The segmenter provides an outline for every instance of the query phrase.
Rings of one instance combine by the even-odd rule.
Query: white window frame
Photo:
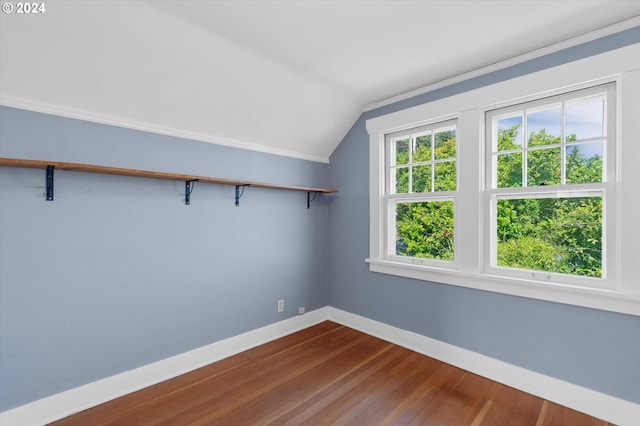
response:
[[[636,58],[640,57],[640,43],[629,46],[512,79],[367,120],[366,127],[370,137],[370,251],[368,261],[370,271],[489,291],[611,311],[640,316],[640,282],[637,278],[637,264],[640,253],[640,205],[637,194],[640,187],[640,145],[638,137],[640,133],[640,64]],[[616,134],[617,154],[616,182],[607,182],[607,220],[615,229],[607,248],[617,254],[607,267],[611,282],[599,289],[539,278],[497,275],[487,267],[487,242],[491,192],[485,189],[485,112],[502,106],[516,104],[611,82],[616,83]],[[455,205],[455,225],[456,241],[455,264],[453,268],[396,261],[388,256],[385,238],[387,216],[385,194],[385,134],[451,119],[458,118],[457,139],[457,164],[458,178]]]
[[[485,217],[490,218],[484,224],[484,252],[489,254],[484,259],[484,270],[488,274],[565,284],[581,287],[616,290],[617,275],[618,268],[608,266],[614,265],[617,257],[615,240],[619,234],[615,215],[606,214],[616,210],[617,203],[616,196],[617,164],[616,111],[617,107],[615,82],[567,92],[523,103],[511,104],[485,111],[485,186],[484,197]],[[523,187],[497,188],[495,168],[497,164],[493,149],[497,133],[494,127],[495,119],[506,116],[510,116],[512,111],[533,110],[553,104],[565,105],[565,103],[592,97],[597,94],[604,94],[606,107],[604,120],[605,134],[598,140],[603,140],[603,181],[598,183],[568,184],[564,183],[564,173],[561,173],[561,184],[544,186],[526,186],[526,153],[551,147],[523,148]],[[603,252],[602,267],[603,275],[599,278],[502,267],[497,266],[496,219],[497,214],[496,207],[497,199],[547,198],[562,197],[580,197],[601,196],[603,201],[603,231],[602,242]],[[561,168],[564,172],[564,154],[561,153]],[[523,136],[525,140],[528,133],[525,126]],[[556,146],[563,150],[566,146],[562,143]]]
[[[395,164],[391,164],[391,160],[394,156],[393,149],[394,144],[389,141],[398,139],[402,136],[409,136],[410,145],[415,138],[426,132],[432,132],[432,139],[436,130],[449,127],[455,128],[457,134],[457,116],[448,119],[392,133],[385,135],[385,198],[387,207],[384,211],[384,217],[383,222],[387,227],[384,233],[385,258],[395,262],[429,266],[448,269],[455,269],[456,240],[455,235],[455,206],[454,210],[454,261],[449,261],[416,257],[400,256],[395,254],[396,232],[395,208],[398,202],[429,202],[450,201],[456,203],[456,191],[436,191],[422,192],[396,193],[394,189],[395,185],[395,176],[390,173]],[[427,163],[433,166],[441,161],[434,160],[435,146],[432,145],[432,160]],[[458,172],[457,154],[458,150],[456,141],[456,176]],[[434,170],[432,170],[431,179],[432,189],[434,185]],[[411,173],[409,173],[409,188],[412,187]],[[409,160],[407,167],[417,164]],[[410,153],[413,146],[409,145]]]

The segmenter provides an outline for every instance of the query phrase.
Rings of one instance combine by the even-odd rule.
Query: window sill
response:
[[[551,284],[530,280],[506,277],[479,273],[468,273],[446,269],[423,266],[378,259],[364,259],[369,265],[370,271],[380,273],[469,288],[547,301],[597,309],[626,314],[640,316],[640,297],[634,296],[617,291],[586,288],[559,284]]]

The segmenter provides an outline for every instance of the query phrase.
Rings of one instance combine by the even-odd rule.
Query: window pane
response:
[[[572,198],[506,199],[497,200],[497,264],[504,267],[596,277],[602,277],[602,197],[578,197]]]
[[[552,148],[548,149],[541,149],[528,151],[527,168],[527,186],[553,185],[557,185],[561,183],[560,148]]]
[[[434,191],[452,191],[456,190],[456,165],[455,161],[450,161],[448,162],[436,163],[434,166]]]
[[[603,152],[603,142],[588,143],[569,145],[566,148],[566,183],[589,183],[602,182],[603,162],[602,154]]]
[[[498,151],[518,149],[522,148],[523,141],[522,128],[522,115],[504,118],[497,120],[497,129],[498,133],[497,146]]]
[[[415,140],[413,159],[412,163],[431,161],[431,133],[425,135],[417,136]]]
[[[421,166],[414,166],[412,169],[412,192],[416,193],[423,192],[431,192],[431,165],[423,165]]]
[[[435,147],[434,158],[437,159],[447,159],[456,157],[456,133],[455,128],[451,128],[443,131],[436,132],[434,136],[434,143]]]
[[[431,202],[400,202],[396,204],[396,255],[403,256],[453,261],[453,215],[454,205],[453,201],[433,201]]]
[[[522,187],[522,153],[513,153],[511,154],[506,154],[498,155],[497,160],[498,179],[497,180],[498,188],[513,187]]]
[[[552,144],[556,144],[561,142],[561,107],[557,106],[542,110],[538,110],[527,114],[528,146],[536,146]]]
[[[404,164],[408,164],[409,160],[409,139],[404,139],[400,140],[395,140],[395,164],[400,165]]]
[[[395,191],[392,191],[392,193],[409,193],[409,167],[400,167],[398,168],[391,169],[395,176]]]
[[[592,138],[602,138],[604,135],[604,98],[593,99],[567,104],[566,109],[566,139],[568,142]]]

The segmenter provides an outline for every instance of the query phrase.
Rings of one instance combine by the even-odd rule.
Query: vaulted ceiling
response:
[[[640,25],[640,0],[470,1],[316,1],[312,0],[118,1],[46,1],[44,14],[1,14],[0,103],[46,112],[325,162],[363,110],[386,99],[571,39],[614,25],[627,27]]]

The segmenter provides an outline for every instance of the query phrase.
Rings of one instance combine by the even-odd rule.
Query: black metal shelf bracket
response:
[[[46,200],[49,201],[53,201],[54,199],[54,166],[52,165],[47,165],[46,172]]]
[[[313,197],[311,197],[312,192],[308,190],[307,195],[307,209],[310,209],[311,203],[316,199],[318,192],[313,191]]]
[[[243,184],[241,185],[235,185],[235,206],[239,206],[239,201],[242,196],[243,196],[245,188],[251,185],[247,184]]]
[[[189,180],[185,181],[185,205],[190,205],[190,196],[195,186],[195,184],[198,180],[196,179],[194,180]]]

